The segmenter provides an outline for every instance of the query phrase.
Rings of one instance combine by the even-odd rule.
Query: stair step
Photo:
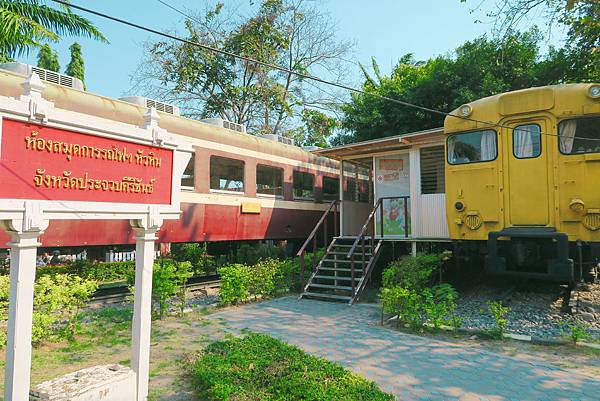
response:
[[[326,267],[321,266],[320,268],[319,266],[319,270],[331,271],[344,272],[351,272],[351,269],[347,268]],[[362,273],[362,269],[355,269],[355,273],[360,274]]]
[[[350,277],[336,276],[328,276],[316,275],[315,274],[314,279],[324,279],[331,280],[348,281],[352,281],[352,278]],[[355,278],[354,280],[356,281],[361,279],[361,277],[355,276]]]
[[[333,246],[336,248],[350,248],[354,245],[351,244],[347,245],[341,244],[337,244],[337,243]],[[371,248],[370,243],[371,242],[366,241],[365,244],[365,248]],[[361,245],[359,244],[356,249],[360,249],[361,247]]]
[[[331,294],[321,293],[308,292],[304,292],[301,296],[307,296],[324,298],[340,300],[349,301],[352,299],[350,296],[344,296]]]
[[[310,286],[308,287],[322,288],[327,289],[342,290],[346,290],[351,291],[353,287],[349,286],[338,286],[326,284],[316,284],[312,283],[308,285]]]
[[[324,259],[321,261],[326,262],[331,262],[338,263],[351,264],[352,262],[352,260],[348,260],[338,259],[339,260],[331,259]],[[363,259],[357,260],[359,259],[355,259],[355,264],[360,264],[362,260]],[[368,260],[369,259],[365,258],[365,262],[368,262]]]
[[[328,255],[347,255],[348,252],[340,252],[330,251],[332,252],[328,252]],[[365,256],[371,256],[373,255],[369,252],[370,253],[365,253]],[[361,255],[363,254],[361,253],[360,253]]]

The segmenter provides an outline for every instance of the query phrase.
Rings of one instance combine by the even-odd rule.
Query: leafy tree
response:
[[[298,127],[303,122],[303,110],[308,108],[326,111],[333,109],[334,98],[323,94],[297,75],[268,68],[249,62],[203,50],[197,46],[167,41],[148,43],[147,59],[143,60],[133,78],[133,91],[151,94],[167,102],[176,102],[183,106],[184,115],[194,118],[218,117],[245,125],[249,133],[268,133],[283,134]],[[230,12],[220,2],[216,7],[185,21],[186,39],[264,62],[279,65],[300,73],[314,73],[328,71],[332,80],[341,80],[346,70],[342,59],[353,44],[335,39],[335,26],[329,17],[321,12],[318,7],[301,0],[262,0],[254,14],[247,18],[232,17]]]
[[[38,54],[38,58],[37,65],[38,67],[57,72],[59,71],[60,67],[57,53],[51,49],[51,48],[48,44],[44,44],[40,49]]]
[[[485,36],[467,42],[455,50],[454,54],[441,56],[424,61],[417,61],[409,54],[401,58],[389,77],[380,75],[377,63],[373,60],[374,77],[363,68],[365,79],[362,89],[371,93],[397,99],[442,111],[450,111],[467,102],[502,92],[536,86],[560,83],[599,80],[600,74],[594,66],[591,53],[566,48],[552,49],[544,56],[540,55],[539,46],[542,36],[536,28],[527,32],[510,34],[507,38],[491,39]],[[344,143],[381,137],[442,126],[444,116],[417,110],[369,95],[354,94],[350,102],[341,107],[343,112],[342,127],[348,130],[346,134],[335,138],[335,143]]]
[[[84,82],[84,62],[83,57],[81,51],[81,47],[79,43],[75,42],[69,47],[71,55],[70,61],[66,68],[65,73],[70,76],[77,78]]]
[[[521,26],[528,27],[532,16],[540,17],[546,21],[546,37],[550,35],[557,25],[566,28],[565,52],[567,61],[571,58],[574,62],[573,69],[577,69],[600,75],[600,1],[596,0],[502,0],[495,3],[495,9],[487,15],[494,21],[494,30],[498,37],[508,37]],[[478,0],[476,8],[482,7],[484,3]],[[468,0],[460,0],[465,3]]]
[[[290,130],[286,135],[292,137],[298,146],[316,146],[324,148],[329,146],[328,140],[339,126],[339,121],[335,118],[318,110],[304,109],[301,115],[303,125],[294,130]]]
[[[32,48],[40,47],[42,41],[58,41],[63,35],[89,37],[106,42],[106,38],[102,34],[89,20],[71,12],[68,6],[56,8],[46,4],[48,2],[41,0],[0,0],[0,58],[5,61],[26,53]]]
[[[495,30],[502,35],[512,34],[523,22],[527,23],[529,16],[540,16],[547,20],[548,32],[557,22],[567,27],[567,35],[568,41],[591,52],[600,50],[600,2],[596,0],[502,0],[495,2],[495,8],[488,14],[495,23]],[[476,8],[480,8],[486,3],[478,0]],[[464,3],[468,0],[459,0]]]

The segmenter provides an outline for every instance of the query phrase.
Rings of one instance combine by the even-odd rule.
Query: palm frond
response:
[[[39,40],[57,40],[62,36],[83,36],[106,42],[106,38],[89,20],[71,12],[68,7],[54,8],[49,6],[38,0],[22,0],[14,1],[0,0],[0,51],[11,55],[17,55],[25,52],[31,47],[39,46]]]

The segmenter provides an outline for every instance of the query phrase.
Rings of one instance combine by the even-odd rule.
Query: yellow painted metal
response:
[[[261,204],[256,202],[242,202],[241,205],[241,213],[246,214],[260,214],[261,212]]]
[[[593,99],[587,95],[592,84],[570,84],[521,90],[481,99],[468,104],[472,108],[471,121],[450,116],[445,119],[444,135],[487,129],[494,129],[498,135],[498,156],[495,160],[470,164],[454,165],[446,164],[446,211],[451,239],[474,240],[487,240],[489,232],[516,226],[546,226],[568,234],[569,240],[600,241],[600,229],[592,230],[600,223],[600,217],[595,213],[600,207],[600,154],[596,153],[564,155],[559,150],[557,131],[559,123],[564,120],[587,116],[600,116],[600,99]],[[513,128],[522,124],[539,124],[541,128],[541,153],[538,158],[518,159],[513,155]],[[482,216],[483,224],[478,229],[471,229],[463,222],[475,212]],[[464,204],[464,210],[457,210],[454,204],[459,201]],[[450,114],[458,115],[458,109]],[[576,204],[584,207],[571,207]]]
[[[548,142],[548,136],[541,134],[541,153],[538,157],[522,158],[516,157],[514,150],[516,146],[513,132],[516,127],[533,124],[539,126],[541,132],[547,132],[547,126],[545,120],[535,119],[517,121],[509,123],[510,128],[502,128],[503,135],[508,139],[504,150],[505,170],[504,176],[506,184],[505,197],[507,197],[506,208],[509,216],[508,223],[513,226],[547,226],[552,225],[550,218],[552,207],[550,200],[552,181],[552,177],[548,175],[551,170],[548,160]]]

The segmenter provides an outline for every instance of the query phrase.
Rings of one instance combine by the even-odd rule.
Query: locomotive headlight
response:
[[[471,106],[467,105],[464,105],[459,108],[459,114],[464,117],[471,115],[472,111],[472,110]]]
[[[460,212],[461,210],[462,212],[465,208],[465,206],[463,202],[457,201],[454,205],[455,209]]]
[[[588,92],[589,97],[590,97],[593,99],[600,99],[600,85],[593,85],[589,87]]]
[[[585,205],[583,201],[583,200],[576,198],[574,199],[572,199],[569,205],[570,209],[575,212],[581,212],[585,209]]]

